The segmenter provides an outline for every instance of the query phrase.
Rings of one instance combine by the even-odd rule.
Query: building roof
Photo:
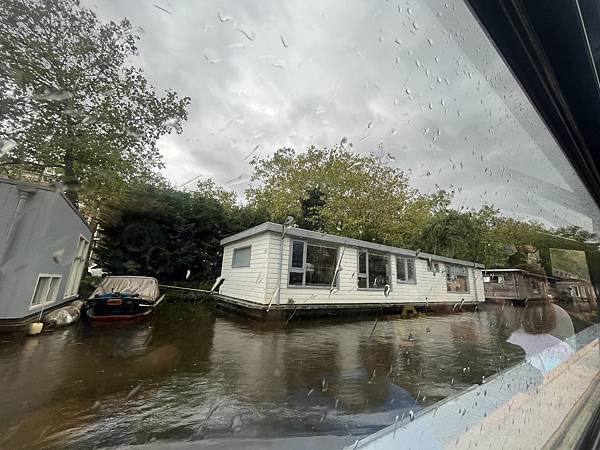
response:
[[[68,205],[74,212],[82,221],[87,228],[91,230],[87,222],[81,213],[69,199],[64,192],[57,190],[51,186],[43,185],[4,178],[0,178],[0,184],[7,184],[19,187],[38,190],[41,190],[58,193]]]
[[[496,273],[506,273],[510,272],[512,273],[517,272],[530,276],[544,278],[544,279],[551,278],[546,275],[527,271],[522,269],[514,268],[496,268],[492,269],[484,269],[483,272],[485,276],[485,274]]]
[[[319,232],[302,229],[300,228],[292,227],[285,230],[286,236],[322,241],[347,246],[370,249],[383,252],[415,257],[466,266],[472,266],[478,268],[484,268],[482,264],[426,253],[376,243]],[[283,225],[270,222],[266,222],[220,240],[221,245],[228,245],[240,240],[268,232],[280,234],[283,232]]]

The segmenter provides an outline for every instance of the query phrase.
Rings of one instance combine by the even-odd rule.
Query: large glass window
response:
[[[370,252],[366,250],[359,251],[358,264],[359,269],[358,278],[358,288],[364,288],[383,289],[389,282],[389,260],[388,255]]]
[[[405,257],[396,257],[397,279],[398,282],[416,282],[415,265],[415,258]]]
[[[468,292],[468,287],[467,268],[463,266],[451,265],[446,265],[447,287],[447,292],[455,292],[464,293]]]
[[[289,278],[289,285],[294,286],[307,286],[328,287],[337,285],[335,274],[337,263],[337,248],[311,244],[301,241],[293,241],[291,247],[292,251]]]
[[[233,268],[249,267],[251,259],[251,246],[239,248],[233,250],[232,265]]]

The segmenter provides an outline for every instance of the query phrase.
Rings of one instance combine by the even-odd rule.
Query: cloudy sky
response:
[[[249,184],[252,155],[266,156],[282,146],[301,150],[312,144],[331,148],[345,136],[356,153],[385,152],[393,156],[387,162],[408,172],[415,186],[426,193],[438,188],[458,190],[454,206],[477,207],[490,202],[512,216],[533,218],[558,227],[572,223],[590,229],[592,204],[557,146],[473,17],[461,2],[426,1],[262,0],[191,1],[171,0],[85,0],[104,19],[117,20],[125,16],[141,30],[140,55],[135,61],[158,90],[170,88],[193,99],[182,135],[164,137],[159,143],[166,165],[164,175],[178,186],[194,178],[213,178],[217,183],[241,193]]]

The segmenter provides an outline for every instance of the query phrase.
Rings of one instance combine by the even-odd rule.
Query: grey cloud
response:
[[[138,60],[157,89],[171,88],[193,99],[184,135],[164,137],[160,144],[167,164],[165,174],[177,185],[201,173],[223,184],[237,178],[232,188],[241,193],[251,172],[248,155],[258,145],[255,155],[267,155],[280,147],[333,146],[345,136],[357,152],[369,153],[380,144],[397,158],[393,164],[411,173],[415,186],[427,193],[436,188],[462,187],[455,199],[456,206],[476,207],[490,201],[510,215],[531,217],[556,225],[575,222],[585,225],[586,218],[554,207],[549,199],[539,202],[527,201],[527,185],[499,175],[506,166],[525,174],[589,199],[579,183],[557,166],[565,165],[558,148],[478,25],[462,3],[428,0],[424,2],[264,1],[181,2],[165,1],[156,3],[173,13],[167,14],[144,1],[121,2],[106,0],[95,2],[101,17],[114,20],[125,16],[144,29]]]

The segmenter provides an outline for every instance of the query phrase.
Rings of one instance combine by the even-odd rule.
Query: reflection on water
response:
[[[208,305],[167,303],[147,322],[122,326],[91,326],[83,324],[34,337],[0,336],[0,380],[3,400],[0,406],[0,447],[51,446],[97,446],[211,438],[367,434],[394,422],[395,416],[409,413],[458,392],[525,358],[523,347],[506,342],[514,331],[527,332],[522,320],[536,320],[519,308],[486,305],[474,313],[404,319],[398,317],[299,321],[284,323],[266,323],[218,313]],[[573,323],[561,308],[555,337],[563,339],[584,326],[589,317],[580,311]]]

